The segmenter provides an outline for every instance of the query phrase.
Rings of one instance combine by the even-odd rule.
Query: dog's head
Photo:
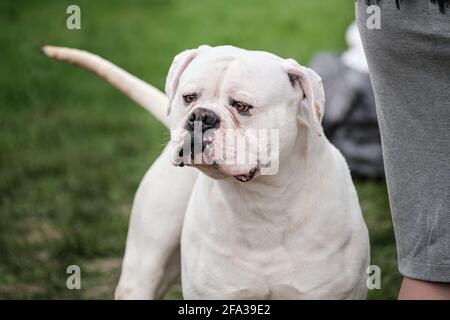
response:
[[[212,47],[202,46],[196,49],[184,51],[176,56],[169,71],[166,83],[166,92],[169,99],[168,111],[171,125],[172,160],[175,165],[192,165],[214,178],[231,176],[243,182],[248,181],[260,174],[275,174],[279,162],[293,150],[299,131],[299,126],[306,126],[311,133],[318,136],[322,135],[321,122],[324,104],[324,94],[321,79],[314,71],[300,65],[292,59],[284,59],[266,52],[250,51],[229,46]]]

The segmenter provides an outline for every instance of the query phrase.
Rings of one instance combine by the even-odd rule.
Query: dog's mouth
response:
[[[255,176],[258,170],[258,168],[256,167],[252,169],[247,174],[235,175],[234,178],[241,182],[247,182],[253,179]]]
[[[196,158],[189,155],[189,156],[175,165],[181,167],[187,166],[190,167],[195,167],[206,173],[210,176],[214,178],[227,177],[232,177],[241,182],[248,182],[256,176],[259,171],[259,163],[251,169],[246,173],[240,174],[233,174],[233,171],[235,171],[226,164],[222,164],[221,161],[212,160],[207,156],[203,155],[203,160],[207,159],[207,162],[195,162]],[[239,169],[236,171],[240,171]]]
[[[211,166],[213,167],[217,165],[216,161],[212,159],[210,154],[209,149],[211,149],[211,141],[202,141],[202,151],[198,153],[190,152],[184,155],[184,150],[183,145],[177,153],[178,157],[174,164],[176,166],[182,167],[186,165],[187,166]]]
[[[214,161],[213,160],[212,164],[197,164],[197,165],[190,163],[186,163],[182,162],[177,166],[181,167],[186,166],[184,165],[191,167],[196,167],[199,169],[208,170],[209,174],[212,171],[218,172],[216,173],[223,177],[230,176],[241,182],[248,182],[254,178],[257,174],[260,168],[256,167],[252,168],[248,173],[235,175],[231,175],[224,170],[219,164]]]
[[[254,178],[260,171],[260,164],[258,160],[254,163],[244,163],[251,158],[241,157],[241,159],[245,159],[243,163],[239,163],[239,157],[232,153],[231,158],[238,162],[230,161],[225,150],[223,154],[217,154],[217,147],[221,151],[222,144],[215,145],[215,138],[211,135],[205,135],[199,140],[179,138],[173,142],[174,151],[172,155],[172,161],[175,166],[184,167],[184,166],[195,167],[205,173],[209,176],[216,179],[222,179],[228,177],[234,178],[240,182],[248,182]]]

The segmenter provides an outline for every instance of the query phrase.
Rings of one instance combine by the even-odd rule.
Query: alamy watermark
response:
[[[381,289],[381,268],[377,265],[370,265],[366,270],[367,275],[368,273],[368,278],[366,282],[366,285],[369,290],[377,289],[377,290]]]
[[[79,6],[77,5],[69,5],[66,10],[66,13],[69,15],[66,20],[66,26],[68,30],[80,30],[81,28],[81,10]]]
[[[66,285],[69,290],[80,290],[81,288],[81,270],[79,266],[77,265],[69,265],[66,270],[66,273],[70,275],[67,279],[66,281]]]
[[[381,29],[381,11],[379,6],[377,5],[371,5],[367,7],[366,12],[369,15],[366,20],[366,26],[369,30],[380,29]]]

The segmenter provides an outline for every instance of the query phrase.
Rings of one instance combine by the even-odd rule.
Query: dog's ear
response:
[[[308,109],[309,118],[311,123],[314,127],[318,135],[321,136],[323,132],[321,124],[324,112],[325,96],[321,77],[316,72],[309,68],[300,65],[299,63],[292,59],[286,59],[284,62],[284,66],[291,83],[295,88],[297,82],[299,84],[303,92],[303,98]]]
[[[186,50],[176,55],[170,67],[166,80],[165,88],[166,94],[169,100],[167,111],[167,115],[170,115],[171,105],[176,93],[178,86],[180,78],[183,73],[192,60],[202,51],[210,49],[211,47],[206,45],[202,45],[195,49]]]

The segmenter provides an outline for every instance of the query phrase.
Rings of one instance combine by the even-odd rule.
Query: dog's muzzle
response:
[[[192,161],[196,155],[204,152],[206,148],[212,141],[213,135],[213,131],[219,128],[221,119],[217,113],[208,109],[200,107],[191,112],[188,117],[184,128],[188,134],[186,135],[183,147],[180,149],[178,154],[180,158],[188,156],[190,155],[184,153],[187,149],[190,153]],[[181,162],[179,166],[183,166],[183,162]]]

